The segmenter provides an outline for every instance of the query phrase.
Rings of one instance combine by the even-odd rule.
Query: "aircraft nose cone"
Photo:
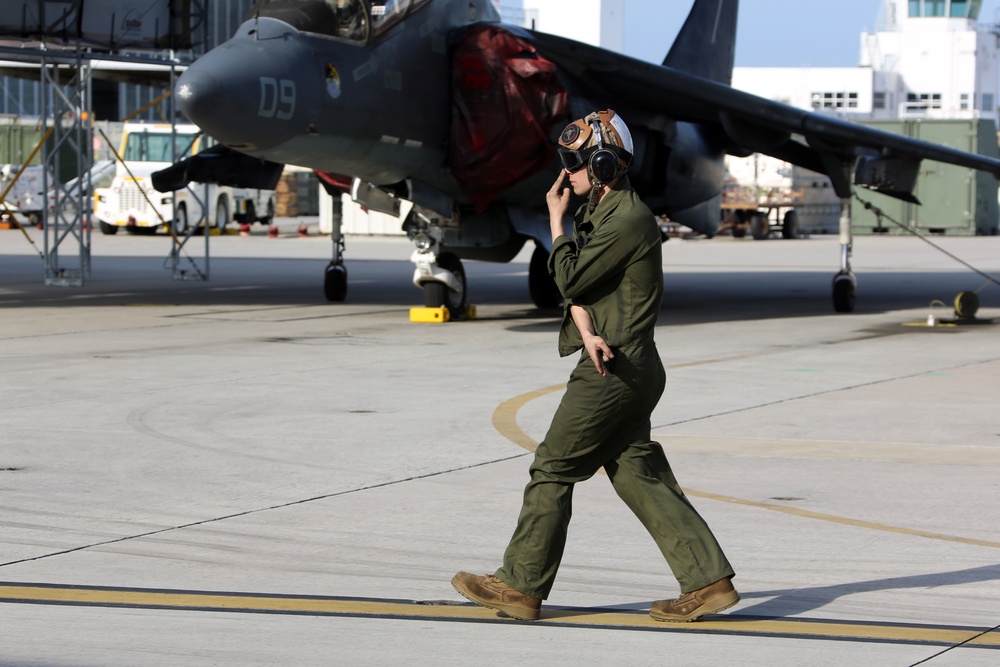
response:
[[[238,102],[239,91],[233,90],[206,68],[196,64],[181,75],[176,85],[175,94],[179,108],[186,117],[215,139],[226,144],[246,143],[247,137],[241,137],[238,124],[232,122],[240,106],[245,110],[246,106]]]
[[[248,21],[231,40],[201,56],[178,79],[175,89],[177,105],[188,119],[218,141],[240,151],[258,155],[306,132],[317,107],[317,88],[310,83],[323,72],[315,65],[311,51],[302,42],[301,36],[285,23],[271,19],[259,21]]]
[[[202,121],[210,117],[207,112],[211,109],[213,102],[219,99],[217,82],[211,81],[212,77],[207,76],[203,73],[197,73],[189,71],[182,74],[178,81],[175,91],[178,107],[190,120],[203,127]]]

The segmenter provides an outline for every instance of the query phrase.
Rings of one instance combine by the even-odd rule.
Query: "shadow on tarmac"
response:
[[[150,257],[98,257],[93,260],[91,275],[82,287],[45,287],[40,260],[36,257],[0,256],[0,308],[52,306],[102,307],[128,305],[322,307],[333,309],[345,306],[381,305],[405,308],[424,305],[421,291],[412,285],[412,264],[408,261],[382,260],[347,260],[349,284],[346,302],[330,303],[324,298],[322,282],[326,261],[310,259],[255,259],[211,258],[208,280],[175,280],[162,259]],[[836,315],[832,303],[832,275],[827,271],[776,271],[667,272],[661,324],[693,324],[705,322],[761,320],[790,317],[821,317]],[[951,317],[954,298],[959,291],[980,289],[983,279],[967,272],[878,272],[858,275],[857,314],[933,308],[939,317]],[[562,309],[537,309],[531,304],[524,265],[467,262],[469,304],[504,307],[479,316],[485,319],[510,319],[519,323],[510,327],[511,331],[557,331]],[[980,293],[983,308],[999,301],[1000,291],[990,285]]]
[[[756,618],[774,619],[803,614],[817,610],[838,599],[854,594],[879,591],[937,587],[979,583],[1000,580],[1000,565],[991,565],[976,568],[920,575],[887,578],[802,589],[784,589],[765,591],[739,592],[744,602],[739,609],[740,615],[749,614]],[[771,598],[754,605],[745,605],[747,601],[757,598]]]

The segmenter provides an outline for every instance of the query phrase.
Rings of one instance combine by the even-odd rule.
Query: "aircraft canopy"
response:
[[[367,42],[370,34],[378,36],[394,25],[411,9],[424,4],[430,0],[379,0],[369,3],[358,0],[257,0],[250,13],[251,17],[258,16],[274,18],[287,23],[298,30],[362,43]]]

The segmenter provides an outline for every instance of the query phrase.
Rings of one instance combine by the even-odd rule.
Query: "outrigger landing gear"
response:
[[[417,246],[410,259],[416,266],[413,279],[414,285],[424,290],[425,306],[431,308],[447,308],[452,319],[460,320],[466,318],[467,304],[467,284],[465,272],[460,259],[457,255],[443,250],[443,232],[439,224],[414,208],[411,214],[411,220],[407,227],[408,238]]]
[[[841,268],[833,280],[833,302],[836,312],[854,312],[857,282],[850,265],[852,249],[851,214],[851,198],[842,198],[841,203],[841,213],[839,223],[841,250]]]
[[[343,213],[341,197],[332,197],[331,238],[333,246],[333,258],[325,269],[324,284],[324,293],[327,300],[331,302],[341,302],[345,300],[347,292],[347,271],[344,260],[345,241],[342,232]]]

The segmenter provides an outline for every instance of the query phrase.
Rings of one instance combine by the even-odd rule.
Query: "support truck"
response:
[[[103,234],[116,234],[121,227],[135,234],[151,234],[166,224],[171,225],[175,234],[182,234],[208,226],[222,230],[232,221],[242,224],[260,223],[266,225],[272,221],[275,209],[275,191],[207,184],[191,183],[188,188],[172,193],[160,193],[153,188],[151,175],[203,149],[208,138],[194,125],[125,123],[114,179],[109,187],[95,189],[95,216]]]

